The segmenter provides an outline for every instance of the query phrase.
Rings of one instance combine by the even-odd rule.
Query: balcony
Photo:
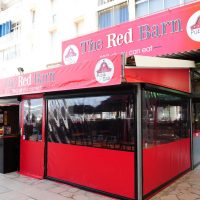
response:
[[[18,26],[15,30],[14,28],[13,31],[8,34],[4,35],[5,36],[0,37],[0,49],[2,49],[7,48],[7,47],[18,43],[21,37],[21,27]]]

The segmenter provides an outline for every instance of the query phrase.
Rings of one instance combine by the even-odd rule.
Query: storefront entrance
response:
[[[191,165],[190,148],[190,135],[189,112],[189,98],[183,94],[181,95],[175,91],[172,93],[165,91],[147,88],[143,88],[143,105],[142,103],[143,110],[142,122],[143,132],[143,175],[144,179],[143,186],[144,195],[150,194],[174,178],[186,171],[190,169]]]
[[[21,129],[20,152],[20,173],[34,177],[39,178],[43,178],[44,174],[44,144],[45,146],[44,137],[44,102],[42,97],[40,96],[35,96],[33,97],[27,97],[23,98],[21,105],[21,125],[20,123]]]
[[[7,173],[19,170],[19,102],[16,98],[12,98],[10,99],[0,99],[0,173]]]
[[[114,92],[111,89],[110,92],[98,93],[94,90],[90,93],[82,94],[78,96],[67,95],[56,98],[53,96],[48,98],[48,116],[47,120],[48,126],[47,135],[48,133],[47,152],[47,177],[55,180],[59,180],[86,188],[92,188],[92,190],[101,191],[111,194],[125,197],[135,199],[135,139],[136,135],[135,114],[135,92],[133,86],[131,90],[122,89]]]

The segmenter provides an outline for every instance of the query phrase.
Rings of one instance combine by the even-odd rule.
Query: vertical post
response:
[[[121,65],[122,69],[120,70],[122,70],[121,75],[121,79],[123,83],[125,76],[124,78],[124,73],[126,62],[126,57],[125,53],[122,53],[121,58],[121,63],[122,61]]]
[[[143,193],[142,192],[143,183],[142,182],[142,120],[141,122],[142,118],[142,93],[141,86],[139,83],[137,86],[137,146],[137,156],[137,172],[136,179],[137,187],[136,185],[137,191],[137,200],[142,200]]]
[[[189,115],[190,131],[190,149],[191,165],[191,169],[194,169],[194,158],[193,143],[193,123],[192,125],[193,117],[193,113],[192,98],[193,95],[190,96],[189,105]],[[189,82],[190,90],[191,94],[193,94],[192,85],[192,80],[194,76],[194,71],[190,69],[189,76],[190,80]]]
[[[190,137],[191,143],[190,141],[191,146],[190,144],[191,148],[190,150],[191,154],[191,169],[194,169],[194,162],[193,147],[193,126],[192,121],[193,115],[192,111],[193,113],[192,102],[192,98],[190,98],[189,107],[190,114],[189,115],[190,130]]]

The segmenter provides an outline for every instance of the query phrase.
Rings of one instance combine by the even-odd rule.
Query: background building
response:
[[[62,0],[0,0],[0,71],[1,69],[0,78],[19,74],[18,68],[23,68],[25,72],[29,72],[59,66],[61,65],[61,42],[69,39],[93,32],[112,26],[139,18],[179,6],[183,6],[187,4],[198,0],[115,0],[89,0],[85,1],[79,0],[68,1]]]

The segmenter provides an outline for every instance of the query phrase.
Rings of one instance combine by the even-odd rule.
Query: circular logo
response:
[[[64,51],[63,56],[63,60],[65,65],[75,64],[77,61],[79,56],[79,52],[78,48],[74,45],[69,45],[69,47],[68,45]]]
[[[114,73],[114,66],[111,60],[110,60],[106,58],[104,59],[102,59],[98,61],[95,67],[95,72],[94,70],[96,80],[100,83],[105,83],[109,82],[112,78]]]
[[[189,18],[187,25],[187,33],[190,38],[195,41],[200,42],[200,10],[196,12]]]

